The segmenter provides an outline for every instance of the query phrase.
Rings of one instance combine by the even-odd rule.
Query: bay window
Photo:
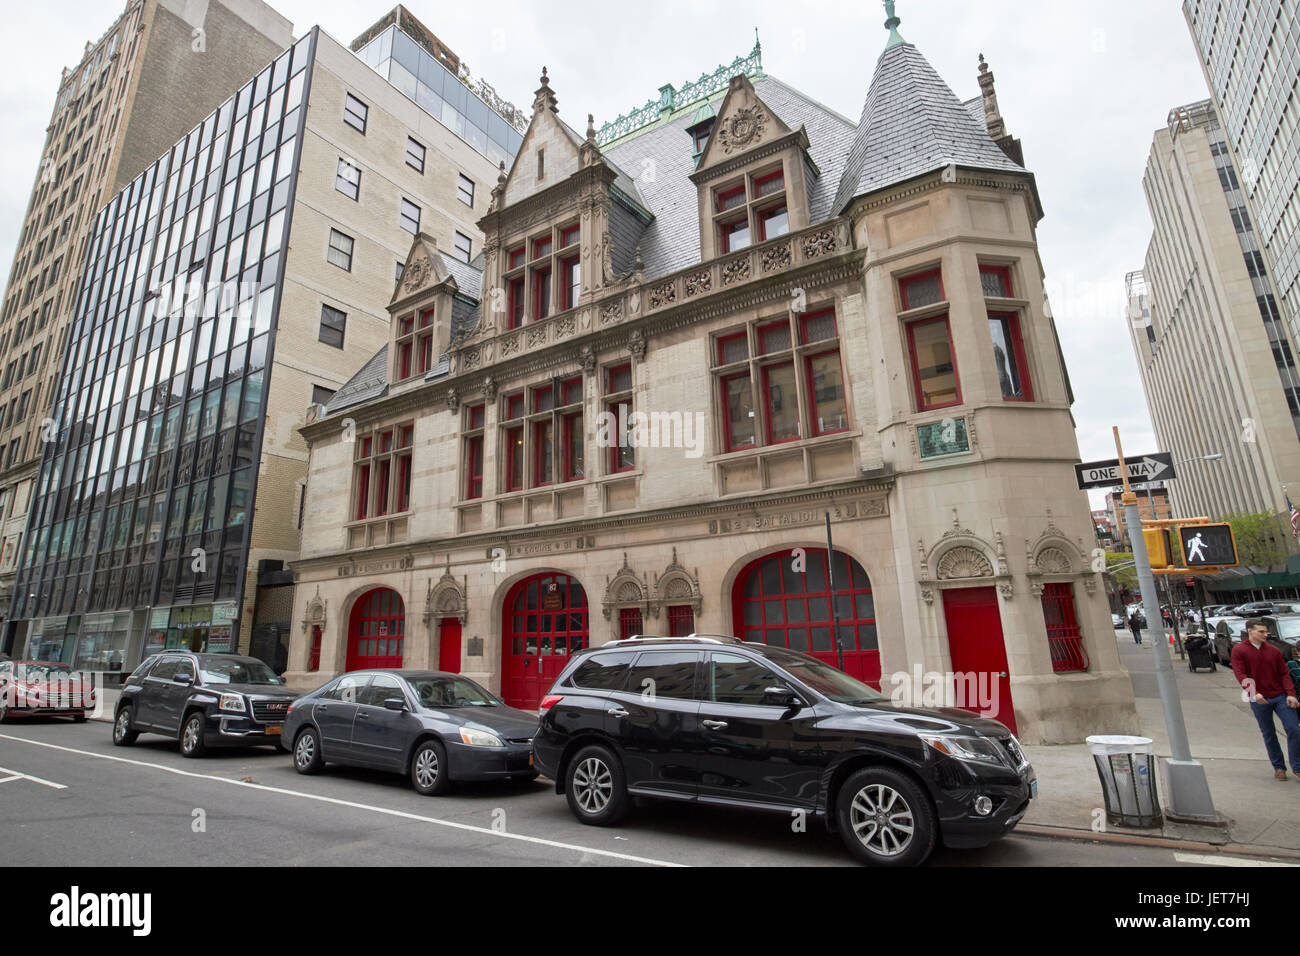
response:
[[[947,314],[908,323],[907,330],[909,352],[917,410],[922,411],[960,404],[961,400],[959,381],[951,339],[950,329]]]
[[[400,381],[426,373],[432,368],[433,327],[436,311],[430,308],[399,318],[395,358],[395,379]]]
[[[1019,316],[1015,313],[988,313],[989,328],[993,342],[994,361],[1003,399],[1010,401],[1032,401],[1033,397],[1028,372],[1025,350],[1019,324]]]

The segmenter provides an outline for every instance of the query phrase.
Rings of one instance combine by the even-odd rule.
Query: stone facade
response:
[[[482,227],[487,243],[479,297],[419,239],[407,260],[430,263],[389,302],[393,332],[385,348],[303,434],[311,453],[288,681],[305,688],[353,666],[452,667],[524,706],[534,706],[572,650],[636,632],[729,634],[785,643],[834,661],[824,568],[829,513],[846,670],[891,692],[913,673],[945,684],[968,672],[1013,700],[980,704],[1035,742],[1077,741],[1090,732],[1132,732],[1137,724],[1128,677],[1119,664],[1104,591],[1091,567],[1092,520],[1071,468],[1078,458],[1064,367],[1045,302],[1034,230],[1041,213],[1032,178],[973,114],[951,94],[911,45],[891,46],[881,57],[872,91],[898,84],[897,97],[872,96],[856,128],[771,78],[736,76],[712,102],[716,120],[699,150],[686,129],[702,104],[687,104],[648,129],[599,147],[590,118],[585,138],[562,121],[545,73],[514,169],[502,171]],[[914,118],[963,130],[951,157],[920,168],[891,180],[864,137],[897,136]],[[449,346],[428,374],[412,373],[404,331]],[[931,118],[906,89],[925,87],[950,113]],[[376,594],[400,596],[401,613],[375,611]],[[995,330],[1014,329],[1014,356],[993,341]],[[948,343],[924,350],[942,322]]]

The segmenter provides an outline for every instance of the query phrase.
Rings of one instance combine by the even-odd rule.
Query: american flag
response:
[[[1293,538],[1300,539],[1300,513],[1291,502],[1287,494],[1286,499],[1290,517],[1290,521],[1293,533]]]

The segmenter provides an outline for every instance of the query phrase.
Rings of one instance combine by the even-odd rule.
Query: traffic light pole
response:
[[[1173,672],[1168,646],[1161,627],[1161,638],[1152,640],[1157,678],[1172,755],[1166,762],[1169,816],[1203,822],[1217,822],[1219,818],[1214,806],[1202,763],[1192,758],[1178,690]],[[1130,485],[1117,426],[1114,432],[1124,490],[1122,498],[1147,622],[1162,621],[1158,596],[1146,546],[1137,498]]]

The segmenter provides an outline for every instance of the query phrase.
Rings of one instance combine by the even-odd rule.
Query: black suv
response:
[[[280,745],[282,728],[291,702],[300,695],[286,688],[283,681],[260,659],[228,654],[204,654],[164,651],[140,664],[123,685],[116,708],[113,732],[114,743],[121,746],[133,744],[141,731],[179,738],[181,755],[198,758],[211,746]]]
[[[732,638],[686,637],[617,640],[575,655],[542,701],[534,751],[537,768],[553,780],[578,820],[593,825],[613,825],[627,813],[633,795],[819,816],[861,861],[894,866],[919,865],[940,839],[948,847],[981,847],[1007,834],[1024,815],[1037,790],[1037,780],[1015,737],[1001,724],[963,710],[900,708],[874,689],[806,654]]]

